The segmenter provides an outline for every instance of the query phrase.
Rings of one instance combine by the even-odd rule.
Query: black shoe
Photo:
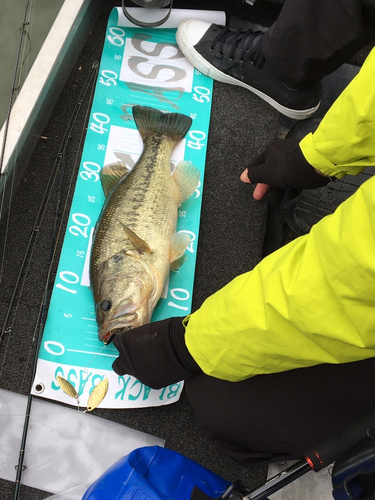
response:
[[[224,27],[198,20],[188,19],[181,23],[177,31],[177,42],[181,50],[192,65],[205,75],[222,82],[244,87],[251,91],[267,102],[281,113],[293,119],[304,119],[312,115],[319,107],[321,96],[321,84],[310,90],[291,89],[284,82],[268,71],[267,64],[261,52],[261,43],[263,34],[267,30],[257,25],[253,25],[249,30],[235,29],[228,26]]]

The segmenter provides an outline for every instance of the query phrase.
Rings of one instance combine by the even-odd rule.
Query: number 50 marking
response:
[[[114,71],[110,70],[103,70],[99,79],[99,82],[107,86],[113,86],[117,85],[117,81],[118,76]]]
[[[204,87],[200,86],[197,86],[195,87],[194,88],[195,93],[194,91],[192,98],[197,101],[202,103],[205,102],[209,102],[210,100],[210,96],[209,98],[210,92],[210,90]]]

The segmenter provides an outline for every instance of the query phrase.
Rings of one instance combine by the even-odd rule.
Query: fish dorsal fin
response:
[[[120,222],[121,225],[129,239],[133,245],[140,254],[147,253],[154,253],[151,249],[148,244],[126,225]]]
[[[174,171],[172,176],[176,183],[178,187],[180,194],[180,203],[181,203],[188,199],[196,189],[198,185],[200,177],[200,173],[197,167],[195,167],[192,163],[185,161],[180,161]]]
[[[107,198],[108,194],[113,187],[119,180],[121,178],[129,173],[131,169],[123,162],[119,161],[119,162],[112,163],[104,166],[100,173],[100,178],[105,196]]]
[[[183,264],[187,258],[184,254],[185,250],[190,245],[191,239],[189,235],[185,233],[174,233],[171,238],[170,261],[171,269],[175,269]]]

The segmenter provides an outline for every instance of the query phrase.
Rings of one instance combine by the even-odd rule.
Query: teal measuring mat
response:
[[[115,7],[109,18],[92,108],[73,199],[38,359],[37,371],[32,390],[33,394],[75,405],[77,401],[64,393],[55,379],[57,374],[69,381],[79,393],[79,406],[84,406],[92,389],[104,378],[109,378],[109,389],[100,407],[118,408],[154,406],[172,403],[179,398],[183,386],[182,382],[160,390],[152,390],[131,376],[118,377],[110,368],[118,353],[113,345],[105,346],[99,341],[92,293],[89,287],[89,266],[92,235],[104,201],[104,196],[99,176],[102,166],[121,160],[131,168],[141,154],[143,143],[133,120],[131,109],[133,105],[149,106],[168,112],[178,112],[191,116],[193,122],[186,136],[173,151],[171,161],[175,165],[182,159],[192,162],[200,171],[200,183],[192,196],[179,207],[177,229],[190,235],[191,242],[186,251],[187,261],[177,270],[171,272],[162,296],[153,313],[152,321],[189,314],[191,307],[202,194],[202,187],[211,107],[212,79],[201,74],[190,65],[177,46],[175,37],[176,29],[155,29],[129,28],[122,25],[122,12]]]

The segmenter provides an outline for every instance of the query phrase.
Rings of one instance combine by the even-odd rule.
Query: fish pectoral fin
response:
[[[124,163],[120,161],[113,163],[104,166],[100,173],[100,178],[103,190],[106,197],[115,184],[119,181],[119,179],[128,174],[132,169]]]
[[[170,259],[170,266],[172,270],[179,267],[187,260],[187,256],[184,255],[185,250],[190,245],[191,239],[189,235],[185,233],[174,233],[171,238]]]
[[[143,254],[144,253],[153,253],[153,252],[149,245],[133,231],[127,226],[124,224],[120,222],[120,223],[126,234],[129,239],[138,252],[139,253]]]
[[[175,270],[182,266],[186,261],[188,258],[185,254],[180,257],[172,262],[170,265],[170,270]]]
[[[174,171],[172,176],[176,183],[178,187],[180,195],[180,203],[181,203],[188,199],[193,193],[196,189],[198,185],[200,177],[200,173],[197,167],[195,167],[192,163],[185,161],[180,161]]]

